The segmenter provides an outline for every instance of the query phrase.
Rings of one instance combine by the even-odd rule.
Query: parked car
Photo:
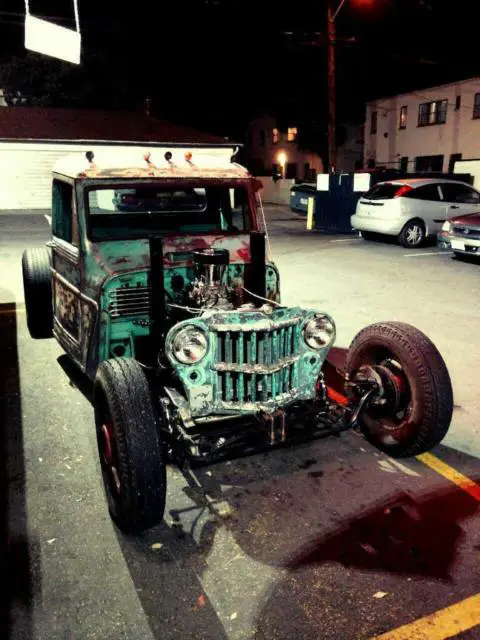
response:
[[[243,167],[231,161],[233,148],[196,146],[184,156],[184,147],[156,149],[155,165],[149,153],[143,158],[101,155],[93,162],[93,152],[59,160],[53,169],[52,236],[45,247],[25,250],[22,260],[27,325],[33,338],[55,338],[91,384],[99,457],[111,518],[125,531],[139,532],[158,524],[163,518],[166,493],[166,463],[204,463],[357,428],[376,447],[394,457],[415,456],[436,446],[446,435],[452,418],[453,396],[450,377],[442,356],[430,340],[416,328],[402,322],[379,322],[364,328],[353,340],[341,367],[330,357],[336,334],[335,320],[325,311],[281,304],[279,271],[266,250],[266,234],[259,229],[260,183]],[[111,202],[129,193],[133,210],[117,211]],[[204,199],[201,208],[191,194],[193,188]]]
[[[480,209],[478,213],[455,217],[445,222],[440,232],[437,237],[437,243],[440,249],[453,251],[454,255],[457,257],[467,256],[480,257]]]
[[[376,234],[383,234],[397,237],[401,245],[407,248],[413,248],[421,246],[426,237],[435,237],[441,229],[443,224],[455,214],[468,214],[477,212],[480,207],[480,192],[465,182],[458,182],[453,180],[423,178],[419,179],[400,179],[378,183],[360,198],[355,213],[351,218],[351,224],[366,240],[374,238]]]

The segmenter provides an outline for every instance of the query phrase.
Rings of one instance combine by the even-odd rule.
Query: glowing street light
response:
[[[285,177],[285,169],[287,160],[287,156],[285,152],[283,151],[282,151],[278,153],[277,158],[279,164],[280,164],[282,171],[282,177]]]

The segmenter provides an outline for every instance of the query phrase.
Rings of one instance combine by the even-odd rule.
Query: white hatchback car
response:
[[[443,179],[421,178],[423,179],[400,179],[378,183],[360,198],[357,204],[356,213],[350,218],[353,229],[358,230],[365,239],[372,239],[377,234],[381,234],[397,236],[401,245],[407,248],[419,247],[428,236],[436,236],[445,221],[454,216],[478,212],[480,208],[480,192],[467,183]]]

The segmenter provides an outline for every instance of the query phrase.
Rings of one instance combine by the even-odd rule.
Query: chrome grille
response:
[[[217,401],[224,403],[237,403],[264,402],[277,399],[284,395],[292,392],[297,386],[297,375],[300,329],[300,324],[293,324],[269,331],[216,331],[216,361],[214,366],[217,377]]]
[[[453,232],[466,240],[470,239],[479,240],[480,238],[480,228],[475,228],[464,226],[453,226]]]
[[[148,314],[150,310],[151,292],[150,287],[137,286],[135,287],[125,287],[117,288],[109,292],[108,310],[112,318],[129,317]]]

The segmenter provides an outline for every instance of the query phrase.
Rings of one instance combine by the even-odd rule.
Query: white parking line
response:
[[[51,226],[52,222],[52,217],[50,215],[44,214],[44,216],[46,219],[49,225]]]
[[[353,238],[341,239],[335,239],[328,241],[331,242],[349,242],[353,240],[358,240],[361,238],[355,237],[351,237]]]
[[[452,252],[441,251],[438,251],[434,252],[413,253],[404,254],[404,257],[417,257],[435,255],[447,254],[451,254]]]

